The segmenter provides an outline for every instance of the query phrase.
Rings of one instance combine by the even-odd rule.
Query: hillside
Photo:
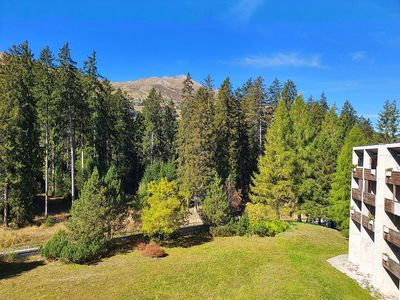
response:
[[[150,90],[154,87],[159,91],[160,91],[163,97],[173,100],[176,105],[179,106],[181,99],[181,91],[183,87],[183,82],[185,78],[185,75],[179,75],[177,76],[153,77],[136,80],[132,81],[116,82],[112,82],[112,84],[115,88],[119,88],[124,91],[139,105],[141,100],[142,100],[148,96]],[[194,87],[196,91],[201,85],[199,83],[194,81]]]
[[[7,299],[184,299],[364,299],[371,299],[368,292],[360,288],[357,283],[328,264],[325,259],[347,252],[348,242],[337,231],[307,224],[298,224],[293,229],[274,238],[246,237],[229,237],[211,239],[208,235],[182,239],[180,244],[165,247],[169,256],[161,259],[144,258],[137,250],[104,258],[95,265],[74,265],[39,260],[16,262],[4,266],[0,264],[0,299]]]

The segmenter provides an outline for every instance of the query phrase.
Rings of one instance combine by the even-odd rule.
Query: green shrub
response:
[[[46,227],[51,227],[56,224],[56,219],[53,217],[49,216],[44,220],[43,225]]]
[[[288,229],[289,225],[286,222],[278,220],[273,220],[271,221],[262,221],[255,223],[251,223],[250,222],[248,231],[250,235],[251,234],[261,236],[274,236],[279,233],[283,232]]]
[[[81,240],[83,241],[72,242],[68,242],[67,246],[63,248],[61,253],[60,260],[67,262],[76,263],[80,264],[90,262],[99,258],[99,257],[104,250],[105,246],[104,242],[100,241],[94,241],[88,242]]]
[[[210,232],[212,236],[217,237],[222,237],[235,236],[236,234],[235,224],[232,222],[230,222],[224,225],[213,227],[210,228]]]
[[[41,249],[41,254],[48,259],[57,259],[61,257],[61,254],[63,250],[68,244],[68,239],[67,234],[64,230],[60,230],[52,236],[52,237]]]
[[[250,232],[248,232],[249,228],[249,219],[247,215],[248,214],[243,214],[235,223],[235,231],[237,235],[242,236],[246,235]]]

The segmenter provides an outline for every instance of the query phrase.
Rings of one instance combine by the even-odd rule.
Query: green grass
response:
[[[117,255],[105,259],[94,265],[66,265],[59,262],[44,263],[38,262],[28,262],[10,265],[0,265],[0,299],[7,299],[173,299],[347,299],[370,299],[368,292],[362,289],[353,281],[329,265],[325,259],[347,252],[347,242],[338,232],[318,226],[299,224],[292,229],[274,238],[244,237],[236,237],[218,238],[188,247],[179,247],[167,248],[168,256],[161,259],[152,259],[141,256],[137,251]]]

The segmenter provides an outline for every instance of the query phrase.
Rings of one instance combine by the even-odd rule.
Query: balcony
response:
[[[398,171],[387,171],[386,174],[386,183],[389,184],[396,185],[400,185],[400,172]]]
[[[353,210],[351,212],[351,219],[357,223],[361,224],[361,213]]]
[[[352,198],[355,200],[361,201],[362,197],[361,196],[361,191],[359,189],[355,188],[353,188],[352,191]]]
[[[353,171],[353,177],[356,178],[362,179],[363,173],[363,169],[358,167],[356,168],[354,168]]]
[[[374,232],[374,220],[372,219],[370,220],[366,215],[362,215],[361,222],[362,220],[362,226],[370,231]]]
[[[365,169],[364,172],[364,178],[365,180],[376,181],[376,169]]]
[[[400,247],[400,232],[397,231],[392,229],[385,226],[383,235],[385,240],[390,243],[398,247]]]
[[[400,278],[400,265],[395,261],[390,258],[385,254],[383,256],[382,263],[383,267],[388,271],[398,278]]]
[[[396,201],[389,199],[385,198],[385,203],[384,207],[386,212],[392,214],[399,216],[400,216],[400,203],[397,201]]]
[[[375,206],[375,196],[374,194],[365,192],[364,195],[363,202],[366,204],[368,204],[372,206]]]

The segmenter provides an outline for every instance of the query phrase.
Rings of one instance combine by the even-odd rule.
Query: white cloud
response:
[[[367,55],[365,51],[359,51],[351,53],[351,57],[353,61],[357,61],[355,62],[361,61],[367,58]]]
[[[263,3],[265,1],[261,0],[239,0],[235,5],[231,7],[228,13],[229,19],[242,24],[248,24],[251,19],[253,15],[257,10]]]
[[[320,55],[313,55],[309,57],[303,57],[296,53],[279,53],[274,55],[268,56],[261,55],[257,56],[249,56],[239,61],[239,64],[243,66],[257,67],[260,68],[277,67],[281,66],[298,67],[307,67],[316,68],[321,67]]]

